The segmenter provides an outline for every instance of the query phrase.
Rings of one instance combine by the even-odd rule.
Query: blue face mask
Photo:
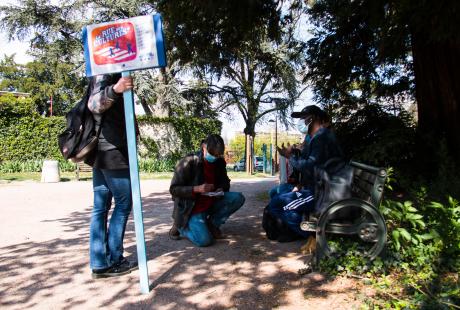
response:
[[[312,123],[310,122],[307,124],[305,124],[305,120],[301,118],[297,124],[297,129],[303,134],[308,134],[310,124]]]
[[[205,160],[210,163],[214,163],[217,159],[218,158],[214,156],[207,152],[207,154],[205,156]]]

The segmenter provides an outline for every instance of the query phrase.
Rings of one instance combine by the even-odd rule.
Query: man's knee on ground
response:
[[[205,247],[210,246],[213,242],[213,238],[208,235],[195,234],[194,240],[191,241],[197,246],[200,247]]]
[[[245,196],[240,192],[228,192],[224,195],[226,195],[225,200],[224,199],[226,205],[231,207],[231,209],[238,210],[245,202]]]

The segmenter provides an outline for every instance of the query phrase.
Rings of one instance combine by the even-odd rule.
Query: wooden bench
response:
[[[376,258],[381,252],[385,246],[387,231],[384,219],[378,208],[382,199],[387,174],[385,169],[373,167],[357,162],[351,161],[349,165],[352,170],[351,198],[342,199],[331,203],[318,214],[309,216],[308,220],[304,221],[300,224],[302,230],[316,233],[316,263],[324,256],[331,256],[335,255],[334,246],[330,244],[329,239],[333,239],[333,235],[341,235],[351,237],[360,242],[357,249],[365,256],[371,259]]]
[[[77,181],[79,181],[80,177],[80,173],[83,172],[92,172],[92,167],[88,165],[83,162],[78,162],[76,166],[76,171],[75,169],[76,177]]]

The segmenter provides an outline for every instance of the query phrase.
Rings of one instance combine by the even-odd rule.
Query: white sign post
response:
[[[130,71],[156,67],[166,67],[166,60],[161,18],[159,14],[142,16],[123,20],[87,26],[83,30],[83,38],[86,66],[86,76],[90,76],[122,72],[122,76],[130,76]],[[135,128],[134,119],[134,109],[133,94],[131,90],[123,93],[129,160],[129,164],[135,228],[141,292],[145,294],[149,293],[149,286],[147,262],[140,188]]]

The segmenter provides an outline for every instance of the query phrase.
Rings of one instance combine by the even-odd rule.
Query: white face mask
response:
[[[300,119],[297,124],[297,129],[303,134],[308,134],[309,130],[309,127],[311,123],[311,121],[307,124],[305,124],[305,120],[304,119]]]

